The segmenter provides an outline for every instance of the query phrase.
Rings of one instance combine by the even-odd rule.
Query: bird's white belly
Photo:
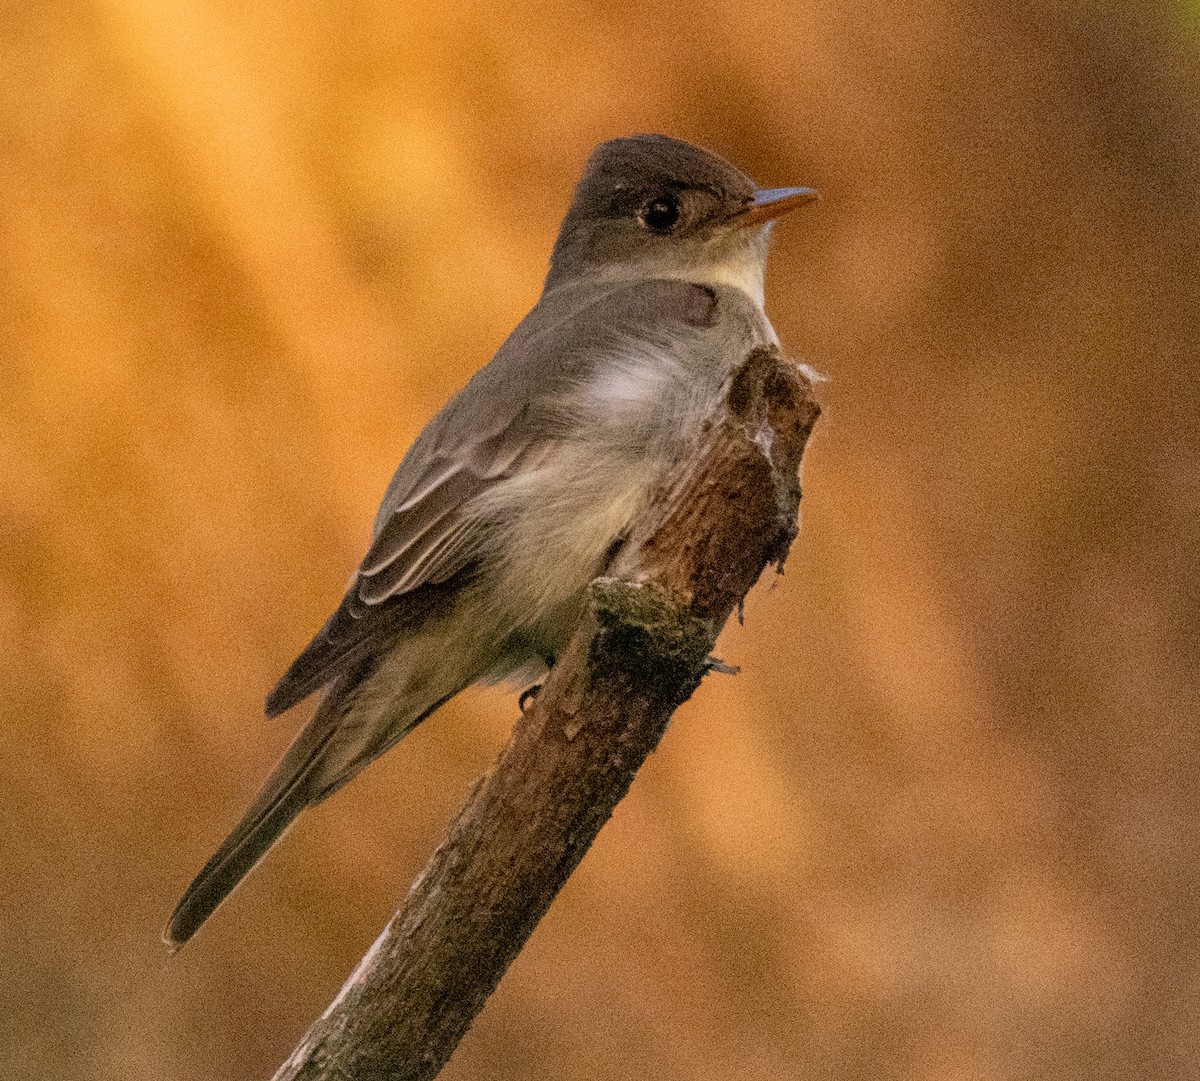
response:
[[[550,652],[555,652],[571,632],[580,615],[584,588],[601,572],[614,542],[623,534],[643,504],[658,474],[656,462],[614,454],[598,455],[594,447],[568,444],[559,448],[542,466],[505,482],[503,496],[514,512],[506,516],[501,565],[496,568],[494,602],[503,621],[545,641]]]
[[[751,345],[774,338],[769,324],[753,302],[746,306],[755,318],[733,313],[708,330],[676,335],[670,342],[630,337],[607,356],[595,359],[587,376],[561,393],[548,413],[561,435],[536,465],[492,487],[477,503],[474,511],[494,524],[488,603],[496,627],[526,640],[533,649],[554,656],[578,624],[588,583],[602,572],[613,548],[647,501],[662,474],[718,401],[725,378]]]

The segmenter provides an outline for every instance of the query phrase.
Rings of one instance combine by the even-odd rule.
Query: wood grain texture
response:
[[[675,709],[693,693],[710,666],[709,655],[722,626],[769,563],[782,564],[795,533],[800,491],[798,472],[805,444],[819,413],[808,379],[771,349],[752,352],[731,380],[723,405],[669,476],[605,577],[592,584],[590,613],[532,705],[522,716],[491,773],[479,783],[396,915],[337,996],[276,1074],[276,1081],[304,1078],[415,1081],[436,1075],[630,786],[640,765],[659,742]]]

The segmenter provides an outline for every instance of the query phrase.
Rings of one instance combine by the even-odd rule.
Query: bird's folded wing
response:
[[[712,315],[713,295],[708,289],[682,281],[663,279],[637,283],[571,285],[548,294],[517,328],[488,365],[430,422],[402,461],[385,494],[375,524],[375,537],[342,603],[268,696],[266,707],[269,717],[283,712],[373,652],[380,652],[404,627],[424,618],[433,607],[447,601],[479,552],[489,524],[472,513],[476,496],[536,462],[562,437],[547,421],[545,409],[563,387],[586,375],[592,362],[610,353],[609,345],[622,337],[658,336],[675,323],[693,327],[705,325]]]

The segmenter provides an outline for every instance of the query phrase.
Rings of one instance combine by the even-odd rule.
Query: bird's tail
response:
[[[317,712],[288,749],[263,786],[253,805],[188,887],[176,907],[163,934],[164,943],[175,953],[198,929],[283,834],[298,814],[313,802],[311,778],[318,769],[338,728],[333,715],[337,704],[336,683],[322,702]]]
[[[370,727],[357,718],[344,723],[355,708],[358,689],[363,677],[356,678],[344,676],[332,684],[314,715],[282,757],[247,813],[193,880],[176,907],[161,937],[173,953],[182,947],[285,832],[302,810],[327,798],[406,734],[445,701],[444,697],[411,710],[410,716],[388,726],[386,738],[369,738]]]

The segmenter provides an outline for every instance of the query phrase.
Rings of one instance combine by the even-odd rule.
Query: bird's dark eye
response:
[[[679,199],[672,193],[666,193],[648,200],[642,207],[639,213],[639,219],[645,228],[653,232],[663,234],[669,233],[678,223],[680,216]]]

